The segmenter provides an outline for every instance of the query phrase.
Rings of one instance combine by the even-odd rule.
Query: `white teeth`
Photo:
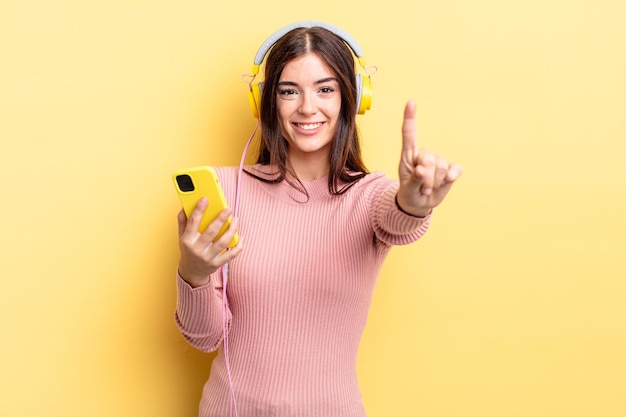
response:
[[[298,123],[297,126],[300,128],[304,130],[313,130],[317,128],[323,124],[321,123],[303,124]]]

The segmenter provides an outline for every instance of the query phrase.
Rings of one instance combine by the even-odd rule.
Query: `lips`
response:
[[[323,124],[323,122],[317,122],[313,123],[293,123],[294,126],[303,131],[312,132],[320,128]]]

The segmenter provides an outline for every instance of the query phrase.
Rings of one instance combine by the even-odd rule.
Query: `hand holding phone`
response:
[[[188,219],[200,199],[205,196],[208,200],[208,205],[201,220],[198,232],[203,233],[211,222],[213,222],[222,211],[228,207],[227,203],[216,172],[214,168],[209,166],[201,166],[176,171],[172,176],[176,190],[182,204],[184,211]],[[232,216],[230,216],[221,229],[213,241],[219,239],[228,228],[232,220]],[[235,234],[230,242],[227,246],[231,248],[237,245],[238,239],[238,234]]]

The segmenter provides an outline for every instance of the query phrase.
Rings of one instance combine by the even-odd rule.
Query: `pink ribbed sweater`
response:
[[[376,281],[383,261],[392,245],[407,244],[419,239],[426,231],[430,218],[412,217],[400,211],[394,201],[399,184],[380,173],[370,173],[342,195],[334,196],[328,192],[327,177],[304,184],[309,194],[309,200],[303,203],[304,195],[285,182],[268,184],[243,173],[239,217],[244,249],[230,264],[230,276],[227,289],[230,308],[229,352],[233,382],[239,417],[365,417],[365,412],[357,379],[356,366],[358,347],[366,321]],[[177,279],[178,296],[176,322],[184,337],[194,346],[204,351],[220,350],[212,365],[210,376],[204,388],[200,406],[200,417],[229,417],[229,388],[222,345],[222,272],[216,272],[207,286],[192,289],[179,275]],[[218,174],[230,205],[234,205],[237,168],[217,168]]]

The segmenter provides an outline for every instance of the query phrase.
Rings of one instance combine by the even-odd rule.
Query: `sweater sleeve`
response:
[[[193,288],[177,273],[176,279],[177,285],[177,301],[175,317],[176,324],[185,339],[193,346],[202,351],[209,352],[216,350],[219,346],[223,339],[223,326],[224,308],[222,300],[223,289],[221,282],[221,272],[219,270],[212,275],[209,283],[201,287]],[[230,311],[226,311],[229,325],[231,317]]]
[[[184,338],[193,346],[202,351],[209,352],[217,350],[223,339],[224,322],[223,324],[224,310],[227,318],[227,326],[231,323],[232,315],[229,309],[223,307],[223,291],[222,268],[211,275],[210,282],[205,286],[193,288],[177,274],[176,278],[177,286],[177,301],[175,319],[176,323]],[[236,184],[236,169],[227,167],[215,167],[227,199],[232,207]]]
[[[398,181],[386,179],[376,183],[369,195],[370,215],[373,224],[375,235],[378,240],[388,245],[403,245],[411,243],[422,237],[426,232],[430,223],[431,213],[424,217],[419,217],[413,216],[402,211],[398,206],[396,202],[396,197],[399,187]]]

